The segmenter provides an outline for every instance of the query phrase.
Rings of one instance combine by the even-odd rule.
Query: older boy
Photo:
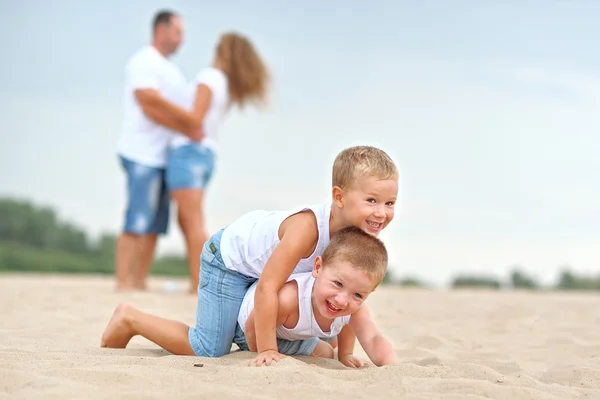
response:
[[[333,236],[344,227],[355,226],[376,237],[392,221],[398,190],[398,171],[394,163],[384,151],[370,146],[354,146],[344,150],[334,159],[332,201],[319,205],[275,212],[258,210],[246,214],[212,236],[205,244],[201,258],[201,267],[195,327],[147,314],[127,305],[117,307],[101,339],[101,347],[125,347],[133,335],[141,335],[174,354],[219,357],[229,353],[236,332],[237,320],[242,302],[249,287],[258,280],[254,302],[257,350],[256,365],[269,365],[285,356],[277,351],[276,325],[278,312],[278,293],[292,273],[312,271],[316,257],[321,256]],[[343,329],[338,340],[340,352],[346,353],[354,346],[355,336],[351,330]],[[342,362],[349,364],[353,362],[350,358]]]

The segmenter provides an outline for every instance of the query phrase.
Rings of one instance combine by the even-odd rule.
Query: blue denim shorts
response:
[[[196,315],[196,326],[190,328],[188,334],[190,345],[196,355],[204,357],[218,357],[229,354],[233,343],[237,344],[242,350],[248,350],[245,338],[237,320],[243,299],[248,289],[257,279],[229,269],[224,264],[220,250],[220,243],[223,229],[217,232],[205,243],[201,257],[200,280],[198,287],[198,301]],[[311,354],[320,339],[313,338],[297,343],[278,339],[278,345],[282,354]]]
[[[278,352],[285,355],[301,355],[308,356],[312,354],[320,339],[315,337],[310,339],[293,341],[277,338]],[[236,332],[233,341],[242,351],[250,351],[243,331],[239,323],[236,328]]]
[[[160,168],[145,166],[120,156],[121,165],[125,172],[127,179],[127,203],[123,231],[139,235],[150,234],[163,234],[167,233],[169,221],[169,207],[170,203],[169,196],[165,183],[165,170]]]
[[[215,159],[215,155],[212,149],[202,145],[193,143],[171,149],[168,154],[166,178],[167,186],[169,191],[178,189],[193,188],[204,189],[208,184],[214,172]]]

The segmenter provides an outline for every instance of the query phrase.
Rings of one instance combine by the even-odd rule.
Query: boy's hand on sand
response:
[[[251,361],[249,365],[253,365],[260,366],[264,365],[269,366],[273,363],[278,361],[286,357],[286,356],[274,350],[268,350],[259,354],[255,359]]]
[[[352,354],[348,354],[346,355],[342,355],[338,356],[339,361],[344,365],[351,368],[360,368],[364,366],[364,362],[361,360],[357,358]]]

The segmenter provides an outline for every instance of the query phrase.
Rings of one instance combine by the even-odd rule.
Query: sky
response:
[[[115,151],[121,128],[124,65],[130,55],[150,41],[150,23],[156,10],[167,6],[182,14],[186,28],[185,41],[174,59],[189,80],[210,62],[218,36],[226,30],[237,30],[249,36],[267,62],[275,79],[270,109],[234,111],[222,128],[215,176],[207,192],[206,212],[211,233],[252,209],[282,209],[329,200],[331,168],[335,155],[345,147],[362,143],[378,146],[390,154],[402,172],[397,216],[381,236],[389,249],[391,269],[399,276],[413,276],[441,285],[460,272],[506,277],[515,264],[542,282],[553,283],[564,264],[581,273],[600,273],[600,54],[597,50],[599,2],[578,0],[482,1],[315,1],[127,1],[105,0],[101,2],[23,0],[0,5],[0,44],[6,59],[0,66],[0,194],[24,198],[55,208],[61,217],[85,228],[93,238],[104,232],[118,232],[122,225],[126,182]],[[159,254],[184,252],[184,242],[174,217],[168,235],[159,242]]]

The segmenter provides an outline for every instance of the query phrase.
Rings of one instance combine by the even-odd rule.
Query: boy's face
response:
[[[366,232],[377,237],[381,231],[391,222],[394,216],[395,205],[398,193],[398,181],[391,179],[380,179],[376,177],[367,177],[359,180],[352,186],[343,190],[339,188],[334,188],[333,193],[334,201],[342,210],[346,223],[350,225],[354,225],[362,229]]]
[[[313,288],[312,304],[314,310],[324,318],[330,320],[339,317],[350,315],[356,312],[374,289],[377,284],[367,274],[348,263],[335,261],[323,266],[321,257],[316,258],[312,274],[316,279]]]

